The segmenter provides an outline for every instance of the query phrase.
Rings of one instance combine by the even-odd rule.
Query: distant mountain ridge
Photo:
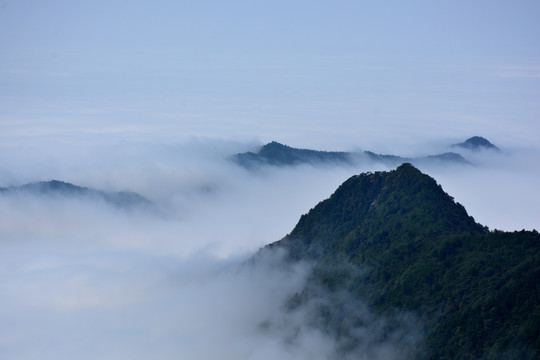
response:
[[[405,325],[392,315],[398,312],[413,312],[424,329],[426,341],[414,351],[403,354],[403,358],[420,359],[538,359],[540,351],[540,235],[535,231],[507,232],[491,231],[478,223],[431,178],[409,164],[403,164],[393,171],[360,174],[347,180],[328,198],[303,215],[291,233],[281,240],[267,246],[261,252],[285,249],[290,262],[310,261],[313,265],[312,275],[302,291],[292,296],[285,306],[291,312],[316,306],[320,320],[313,320],[313,324],[340,341],[343,358],[353,353],[362,341],[358,334],[363,322],[362,318],[355,319],[341,293],[347,292],[352,298],[365,302],[379,314],[393,318],[388,334]]]
[[[293,166],[303,164],[319,165],[322,164],[345,165],[355,165],[370,162],[381,163],[390,166],[396,166],[406,162],[421,165],[444,162],[445,163],[459,164],[463,165],[470,164],[463,156],[457,153],[451,152],[415,158],[407,158],[394,155],[389,155],[377,154],[370,151],[358,152],[322,151],[307,149],[301,149],[295,148],[273,141],[261,147],[257,152],[248,152],[235,154],[232,160],[239,165],[244,167],[250,169],[265,165],[276,166]]]
[[[351,153],[343,152],[330,152],[295,148],[273,141],[261,147],[257,153],[249,152],[234,155],[234,160],[239,164],[247,168],[262,164],[279,166],[288,165],[296,165],[304,163],[337,163],[352,164],[353,160]]]
[[[500,149],[488,140],[482,137],[478,136],[474,136],[461,143],[453,144],[452,147],[457,147],[475,151],[483,150],[484,149],[491,150],[500,151]]]
[[[5,195],[22,193],[25,194],[34,194],[54,196],[73,197],[102,200],[115,206],[124,208],[136,206],[146,206],[152,203],[142,196],[134,192],[125,191],[115,192],[107,192],[79,186],[69,183],[57,180],[50,180],[31,183],[20,186],[16,186],[0,188],[0,193]]]

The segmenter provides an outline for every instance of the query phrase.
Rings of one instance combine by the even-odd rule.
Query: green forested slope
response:
[[[425,328],[425,343],[421,352],[414,356],[432,359],[477,359],[486,358],[536,359],[540,353],[540,238],[536,231],[506,232],[490,232],[480,225],[431,178],[407,163],[393,171],[362,174],[351,178],[341,185],[330,198],[320,203],[306,215],[302,216],[294,230],[282,240],[268,246],[288,249],[290,261],[309,260],[315,264],[312,278],[302,293],[296,294],[289,304],[291,308],[300,306],[314,296],[314,288],[323,287],[331,294],[345,290],[368,304],[379,314],[390,315],[399,312],[413,312]],[[343,327],[344,316],[333,316],[331,311],[326,317],[327,331],[348,332]]]

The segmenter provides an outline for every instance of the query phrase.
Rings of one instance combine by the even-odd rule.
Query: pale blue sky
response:
[[[172,139],[179,137],[197,136],[266,141],[274,139],[296,145],[322,148],[379,146],[387,142],[406,144],[444,138],[463,138],[479,133],[502,145],[536,144],[540,133],[540,1],[241,1],[58,1],[0,0],[0,127],[4,136],[56,134],[111,134]]]

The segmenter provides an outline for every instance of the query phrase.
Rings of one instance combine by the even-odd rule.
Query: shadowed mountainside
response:
[[[293,312],[318,302],[318,321],[312,322],[339,341],[341,354],[345,356],[355,352],[363,341],[358,331],[365,319],[354,317],[347,304],[352,300],[367,304],[377,315],[389,317],[388,337],[406,325],[395,314],[413,314],[425,335],[423,345],[403,354],[403,358],[440,359],[537,359],[540,353],[540,235],[535,231],[505,232],[489,232],[487,228],[479,224],[432,179],[409,164],[403,164],[394,171],[369,173],[353,176],[342,184],[330,198],[321,202],[302,217],[291,233],[281,240],[267,246],[260,253],[285,248],[289,262],[307,261],[313,264],[312,275],[302,291],[293,295],[284,307]]]

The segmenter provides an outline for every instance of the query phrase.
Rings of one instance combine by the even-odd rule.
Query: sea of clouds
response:
[[[235,153],[255,149],[259,144],[210,139],[194,139],[171,143],[120,140],[113,138],[23,138],[4,142],[0,152],[0,187],[7,187],[54,179],[105,191],[134,191],[152,201],[151,207],[118,208],[97,199],[20,193],[0,196],[0,357],[8,359],[213,359],[339,359],[337,340],[314,325],[309,306],[289,313],[284,306],[288,298],[301,290],[309,273],[310,264],[283,266],[277,253],[253,264],[248,261],[259,248],[280,239],[293,229],[300,216],[328,196],[349,176],[366,171],[390,170],[379,164],[366,164],[355,166],[303,166],[283,168],[263,168],[253,172],[237,166],[229,157]],[[538,153],[535,149],[503,149],[502,153],[462,153],[474,164],[470,166],[442,164],[421,169],[432,176],[481,223],[493,229],[514,230],[538,228],[540,197],[535,189],[540,167],[535,163]],[[399,359],[404,350],[421,344],[421,335],[412,324],[394,337],[376,337],[385,321],[360,304],[356,308],[366,325],[354,330],[364,341],[352,356],[362,359]],[[437,149],[426,149],[427,155]]]

